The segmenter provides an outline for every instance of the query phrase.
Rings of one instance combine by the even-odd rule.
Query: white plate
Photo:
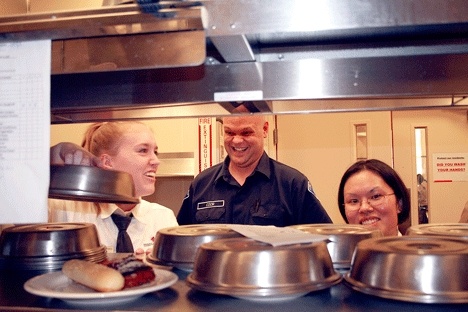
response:
[[[149,283],[139,286],[119,291],[107,292],[99,292],[75,282],[70,279],[60,271],[43,274],[32,278],[25,282],[24,289],[28,292],[35,295],[60,299],[72,304],[83,304],[87,305],[106,304],[115,304],[133,300],[145,294],[166,288],[174,284],[178,280],[178,276],[174,273],[170,271],[153,268],[156,275],[156,279]]]

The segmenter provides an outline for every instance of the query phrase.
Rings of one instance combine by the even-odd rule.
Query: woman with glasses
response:
[[[401,224],[408,218],[410,210],[410,200],[408,191],[404,183],[395,170],[380,160],[372,159],[355,162],[344,174],[339,185],[338,198],[338,203],[340,212],[345,221],[350,224],[360,224],[373,229],[379,229],[384,236],[394,236],[401,235],[398,229],[398,225]]]

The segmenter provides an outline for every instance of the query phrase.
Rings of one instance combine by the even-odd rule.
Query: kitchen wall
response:
[[[429,196],[428,200],[429,210],[429,219],[431,223],[437,223],[458,222],[464,206],[468,199],[468,181],[438,182],[433,182],[433,154],[468,153],[468,119],[467,110],[444,110],[410,111],[399,111],[393,112],[393,124],[395,168],[403,177],[406,183],[411,183],[413,190],[417,186],[414,163],[409,161],[415,157],[415,153],[413,144],[415,127],[427,127],[428,184]],[[416,207],[417,196],[412,197],[412,207]]]
[[[436,153],[468,153],[468,123],[466,110],[418,110],[412,111],[337,113],[331,113],[300,115],[278,115],[278,160],[297,168],[308,176],[317,195],[335,223],[344,223],[337,208],[337,192],[340,179],[347,167],[355,161],[354,124],[368,123],[368,139],[369,145],[368,158],[377,158],[395,167],[410,190],[412,198],[412,224],[417,224],[417,187],[415,163],[414,127],[427,127],[428,142],[429,219],[431,223],[458,222],[461,212],[468,198],[468,181],[436,183],[431,181],[432,155]]]
[[[169,153],[180,152],[178,153],[194,152],[198,147],[198,124],[196,118],[189,118],[173,119],[170,118],[166,119],[143,120],[143,122],[149,125],[153,129],[160,153]],[[51,125],[51,146],[59,142],[69,141],[80,144],[89,123],[74,123],[76,124],[55,125]]]
[[[53,11],[54,12],[58,11],[77,10],[89,8],[99,8],[103,6],[103,2],[115,2],[111,0],[82,0],[78,1],[74,0],[2,0],[2,4],[0,7],[0,14],[1,16],[43,12]]]
[[[318,197],[335,223],[344,223],[337,207],[337,191],[339,182],[343,173],[356,159],[355,140],[355,124],[367,124],[368,158],[377,158],[391,165],[397,170],[410,190],[416,190],[417,186],[414,165],[413,129],[417,126],[428,126],[428,147],[429,169],[432,165],[430,156],[435,153],[468,153],[468,124],[466,110],[427,110],[418,111],[331,113],[280,115],[276,117],[278,137],[278,147],[273,146],[271,134],[267,145],[269,154],[273,157],[277,149],[277,159],[303,172],[310,180]],[[198,150],[198,121],[195,117],[182,119],[159,119],[146,121],[154,129],[160,152],[193,152]],[[429,215],[431,223],[448,222],[457,222],[463,207],[468,198],[468,182],[434,183],[429,180]],[[192,177],[173,178],[160,178],[156,184],[156,193],[148,198],[165,205],[177,212]],[[79,143],[88,124],[51,125],[51,144],[69,140]],[[412,191],[412,223],[417,224],[417,192]],[[270,120],[270,135],[274,128],[273,116],[269,116]]]
[[[332,219],[334,223],[344,223],[337,206],[337,192],[342,173],[356,160],[355,141],[355,124],[367,124],[368,131],[368,158],[377,158],[392,165],[392,151],[391,112],[385,111],[383,112],[339,113],[329,113],[294,115],[277,115],[278,133],[278,160],[296,168],[305,174],[311,182],[315,192]]]
[[[2,4],[0,7],[0,16],[24,14],[27,12],[28,8],[27,2],[25,1],[13,0],[2,0]]]

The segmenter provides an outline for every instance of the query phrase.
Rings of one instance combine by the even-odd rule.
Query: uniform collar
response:
[[[100,211],[99,212],[99,216],[103,219],[105,219],[109,217],[118,209],[119,209],[115,204],[107,203],[96,203],[97,206]]]
[[[261,173],[267,177],[269,179],[271,178],[270,161],[269,156],[264,152],[255,170],[256,171]]]
[[[251,174],[250,176],[252,176],[257,172],[263,175],[267,178],[270,179],[271,175],[271,172],[269,162],[269,156],[264,152],[261,157],[259,162],[254,170]],[[214,181],[218,181],[219,179],[223,179],[227,181],[228,181],[233,178],[229,171],[229,166],[230,160],[229,156],[227,156],[224,161],[222,166],[222,170],[218,173]]]

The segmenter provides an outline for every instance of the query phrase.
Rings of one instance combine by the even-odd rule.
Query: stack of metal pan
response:
[[[84,259],[95,262],[102,262],[106,257],[106,250],[105,246],[101,246],[99,240],[95,225],[90,223],[45,223],[41,224],[33,224],[19,225],[7,228],[2,231],[0,238],[0,270],[17,270],[50,271],[61,270],[63,263],[71,259]]]
[[[357,291],[375,296],[403,301],[426,303],[468,303],[468,245],[466,239],[448,236],[424,235],[406,235],[399,237],[390,237],[372,238],[359,242],[356,247],[350,271],[344,277],[345,284]]]
[[[409,236],[418,235],[444,236],[461,238],[468,239],[468,223],[434,223],[430,224],[421,224],[412,226],[407,230],[406,235],[411,235]]]
[[[245,237],[236,237],[216,240],[207,243],[201,244],[196,253],[193,271],[188,276],[186,281],[190,287],[202,291],[233,296],[242,299],[261,302],[274,302],[290,300],[304,295],[310,292],[326,289],[342,281],[342,275],[335,271],[325,242],[323,241],[312,243],[294,244],[279,246],[274,246]]]
[[[166,228],[162,229],[157,232],[153,249],[151,254],[147,255],[146,259],[153,264],[165,266],[172,266],[185,271],[192,271],[196,252],[201,244],[213,241],[219,239],[239,237],[243,237],[242,235],[233,230],[227,224],[198,224],[196,225],[186,225]]]
[[[305,224],[301,225],[294,225],[290,227],[304,231],[313,234],[320,234],[328,237],[327,245],[335,270],[344,273],[348,271],[351,265],[352,257],[357,243],[363,240],[370,238],[381,237],[382,235],[380,230],[372,229],[360,225],[346,224]]]
[[[96,202],[125,203],[138,203],[139,199],[135,197],[134,183],[131,175],[125,172],[110,170],[106,170],[98,167],[74,165],[50,165],[50,172],[49,198]]]

